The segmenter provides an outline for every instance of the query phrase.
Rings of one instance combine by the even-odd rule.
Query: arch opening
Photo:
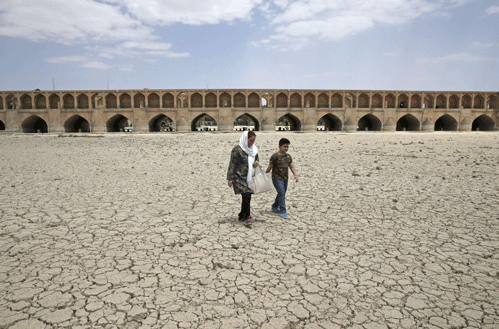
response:
[[[342,129],[342,123],[340,119],[336,116],[332,114],[326,114],[322,118],[321,117],[317,123],[317,130],[324,131],[341,131]]]
[[[108,120],[106,124],[107,130],[107,132],[123,132],[125,131],[125,127],[129,127],[129,119],[119,113]]]
[[[495,123],[493,119],[492,119],[488,116],[484,114],[475,119],[472,124],[472,131],[494,131],[495,127]]]
[[[21,109],[31,109],[32,107],[32,101],[30,96],[26,94],[24,94],[20,97],[21,105]]]
[[[88,109],[89,107],[89,101],[88,96],[84,94],[80,94],[77,98],[77,107],[80,109]]]
[[[141,93],[137,93],[139,94],[134,95],[134,108],[141,108],[145,107],[145,96]]]
[[[209,115],[205,113],[204,113],[196,117],[192,122],[191,127],[191,131],[197,131],[201,132],[206,131],[217,131],[218,129],[217,123],[215,119]]]
[[[35,115],[33,115],[23,121],[22,125],[22,129],[24,133],[47,133],[48,131],[48,126],[46,122],[41,118]]]
[[[244,95],[241,93],[239,92],[234,95],[234,107],[240,107],[238,108],[245,107],[246,107],[246,99]]]
[[[35,96],[35,108],[38,109],[46,109],[46,99],[44,95],[39,94]]]
[[[235,119],[234,124],[233,122],[234,127],[233,129],[237,131],[241,131],[250,130],[259,131],[260,129],[258,120],[252,116],[246,113],[242,115]]]
[[[301,123],[299,119],[293,115],[289,113],[288,113],[278,119],[276,123],[276,131],[301,131]]]
[[[251,93],[248,97],[248,107],[253,108],[261,107],[260,106],[260,97],[255,93]]]
[[[381,125],[382,127],[381,121],[374,115],[372,114],[368,114],[364,116],[358,121],[358,131],[381,131]]]
[[[195,93],[191,95],[191,107],[194,108],[203,107],[203,100],[201,94],[197,93]]]
[[[163,114],[160,114],[151,119],[149,123],[149,132],[171,132],[175,131],[175,126],[173,120],[169,117]]]
[[[215,94],[211,92],[205,96],[205,107],[217,107],[217,98]]]
[[[420,122],[417,118],[412,115],[408,114],[406,114],[397,121],[396,130],[397,131],[419,131],[420,129]]]
[[[75,115],[70,118],[64,123],[64,128],[66,133],[85,132],[90,132],[90,126],[88,121],[84,118],[79,115]]]
[[[447,114],[446,114],[437,119],[434,126],[434,130],[437,131],[453,131],[457,130],[457,121],[451,116]]]
[[[5,129],[5,125],[0,119],[0,131],[6,130]]]
[[[174,108],[174,97],[171,93],[167,93],[163,95],[163,108]]]
[[[129,94],[125,93],[119,96],[120,103],[120,108],[131,108],[131,97]]]

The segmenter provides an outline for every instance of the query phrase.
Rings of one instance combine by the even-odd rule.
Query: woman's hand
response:
[[[232,187],[232,182],[233,184],[232,180],[230,180],[228,181],[228,185],[231,189]]]
[[[258,162],[255,161],[253,164],[253,168],[256,168],[258,166]]]

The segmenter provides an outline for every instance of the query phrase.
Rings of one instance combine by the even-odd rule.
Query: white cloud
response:
[[[71,44],[83,42],[97,42],[121,40],[140,40],[153,38],[153,32],[151,28],[121,11],[120,7],[89,0],[2,0],[0,7],[0,35],[23,38],[35,41],[52,41],[67,44]]]
[[[433,58],[426,58],[419,60],[419,62],[426,63],[434,64],[436,63],[459,62],[472,63],[489,61],[493,61],[494,59],[479,56],[468,53],[458,53],[456,54],[452,54],[444,56]]]
[[[274,0],[273,6],[266,7],[266,14],[270,19],[270,23],[276,31],[276,35],[287,41],[286,37],[293,38],[301,37],[311,41],[315,39],[328,40],[339,40],[365,31],[373,28],[378,24],[404,24],[419,18],[443,15],[451,8],[470,2],[472,0],[442,0],[436,1],[426,0],[298,0],[291,2]],[[301,41],[304,45],[308,43]]]
[[[382,56],[387,57],[399,57],[400,55],[400,53],[387,52],[382,54],[384,55]]]
[[[81,62],[86,60],[86,57],[80,56],[60,56],[62,57],[58,57],[46,58],[44,61],[48,63],[66,63],[77,62]]]
[[[474,48],[485,49],[494,47],[496,45],[493,43],[483,43],[476,41],[478,42],[474,42],[472,46]]]
[[[214,24],[222,22],[232,22],[236,20],[250,20],[251,14],[255,7],[261,4],[264,0],[240,0],[236,1],[216,0],[172,0],[168,1],[156,0],[144,0],[140,1],[132,0],[120,0],[121,3],[136,17],[142,21],[151,24],[167,25],[175,23],[179,23],[191,25]]]
[[[96,69],[108,69],[113,67],[100,61],[90,61],[80,65],[85,68]]]
[[[487,15],[496,14],[498,14],[499,12],[499,6],[490,6],[492,7],[488,7],[485,12],[486,12]]]

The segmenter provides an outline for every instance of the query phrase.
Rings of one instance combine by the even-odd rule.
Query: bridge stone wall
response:
[[[258,131],[274,131],[278,122],[284,120],[296,131],[316,131],[319,121],[328,130],[345,131],[368,130],[386,131],[407,130],[419,131],[448,130],[468,131],[475,130],[499,130],[499,92],[404,91],[344,90],[260,90],[255,89],[241,90],[237,89],[203,90],[144,90],[40,91],[0,91],[0,130],[15,132],[64,132],[85,131],[98,133],[120,131],[130,120],[136,132],[153,132],[158,121],[169,119],[178,132],[193,132],[199,119],[207,114],[215,120],[219,131],[232,131],[237,118],[246,115],[256,123]]]

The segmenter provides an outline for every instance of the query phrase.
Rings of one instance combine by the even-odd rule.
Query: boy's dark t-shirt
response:
[[[288,169],[289,167],[292,162],[292,157],[288,154],[281,155],[278,153],[276,153],[271,156],[270,161],[272,165],[272,178],[275,179],[287,180],[288,178]]]

